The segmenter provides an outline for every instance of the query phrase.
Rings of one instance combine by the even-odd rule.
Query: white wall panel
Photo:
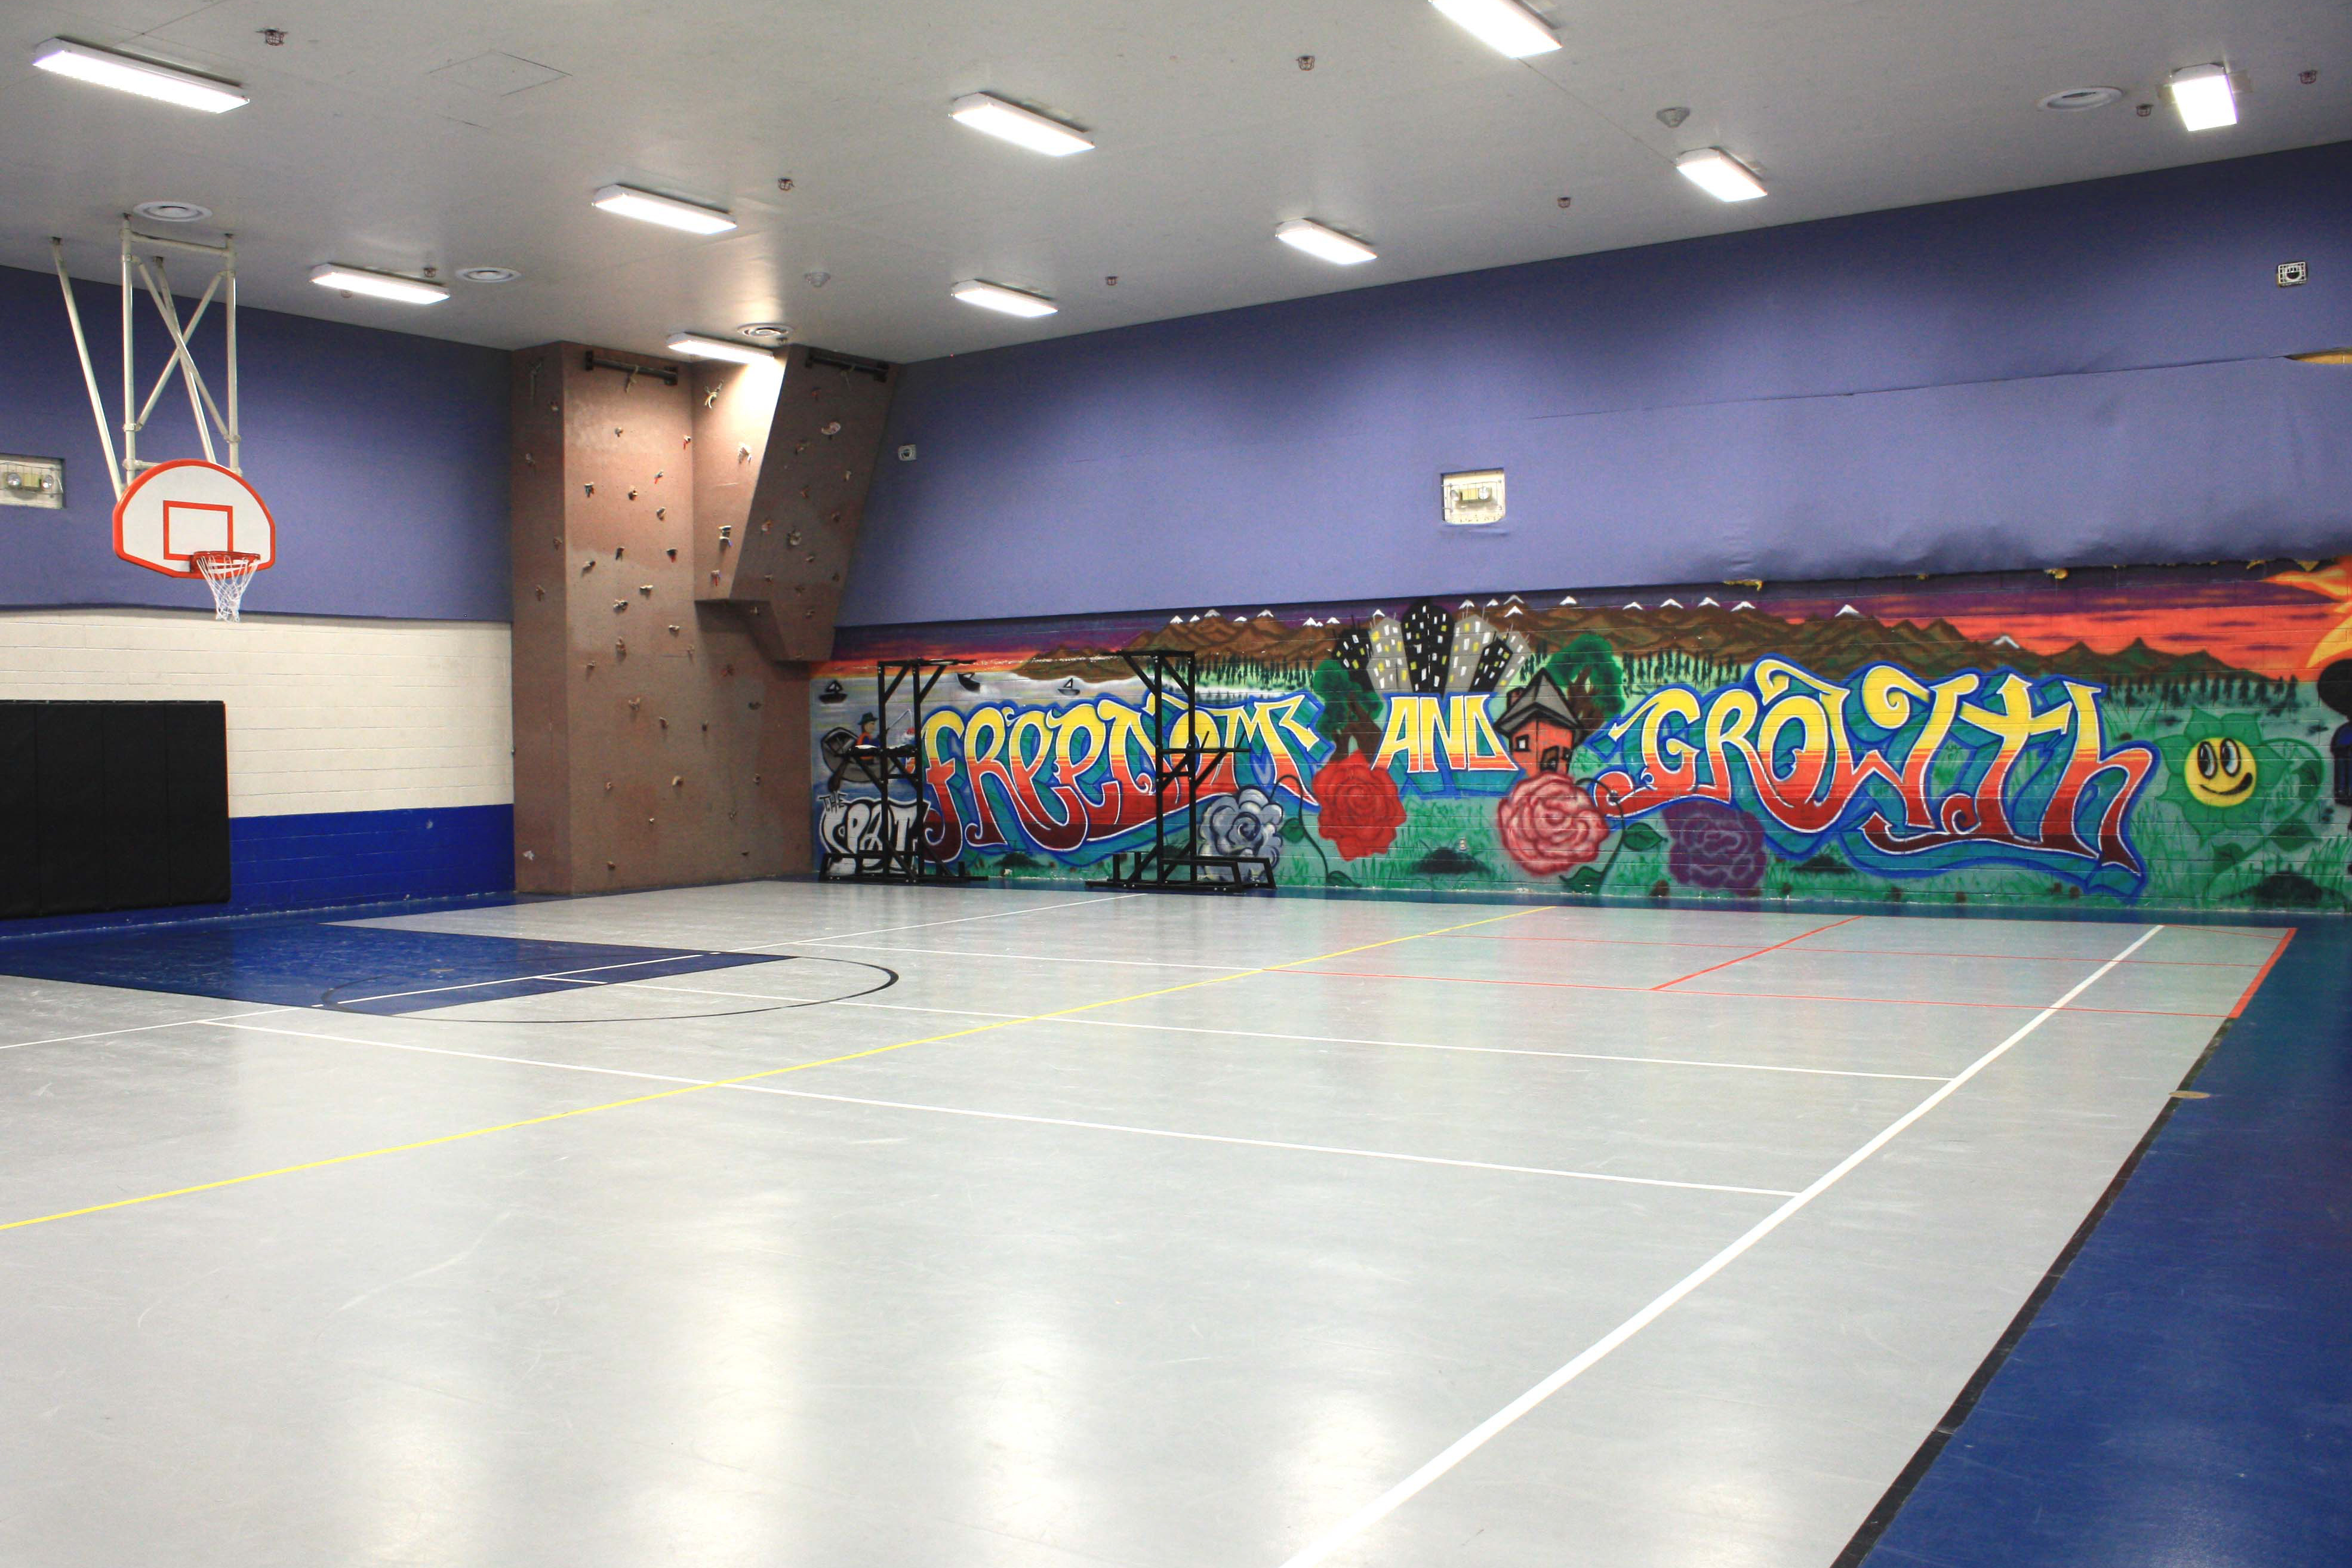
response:
[[[205,612],[79,609],[0,612],[0,698],[65,700],[220,700],[226,704],[231,814],[238,817],[499,804],[512,801],[509,632],[504,623],[335,619],[258,614],[225,625]]]

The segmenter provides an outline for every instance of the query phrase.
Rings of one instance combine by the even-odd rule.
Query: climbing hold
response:
[[[650,583],[640,584],[639,591],[643,595],[650,595],[654,591],[654,585]]]
[[[625,612],[627,607],[627,601],[623,600],[614,601],[614,612]]]
[[[594,490],[594,486],[593,482],[583,483],[583,494],[587,497],[593,497]]]
[[[683,781],[682,776],[673,776],[671,782],[671,787],[676,788],[682,787]]]
[[[666,554],[670,560],[675,561],[677,556],[677,551],[675,547],[671,547],[667,549]]]
[[[537,599],[543,601],[546,596],[546,591],[543,586],[535,586],[534,592]]]
[[[666,520],[667,507],[656,507],[656,516],[657,520]],[[672,551],[673,556],[676,551]]]
[[[842,428],[841,422],[837,420],[830,421],[821,427],[820,433],[826,437],[831,437],[838,434]]]
[[[625,639],[616,639],[615,645],[616,658],[625,658],[626,653]]]
[[[671,635],[679,635],[680,628],[677,623],[672,623],[667,628]]]
[[[638,498],[638,492],[637,488],[633,486],[627,492],[626,498],[633,501]]]
[[[789,530],[784,542],[788,548],[796,548],[802,543],[802,534],[798,527]]]

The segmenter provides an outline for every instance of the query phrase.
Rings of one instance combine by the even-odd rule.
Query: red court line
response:
[[[1654,990],[1664,990],[1688,980],[1788,946],[1807,937],[1849,924],[1861,917],[1857,915],[1844,918],[1752,952],[1744,954],[1648,988]]]
[[[2283,933],[2272,953],[2260,968],[2228,1015],[2231,1019],[2239,1018],[2271,972],[2295,933],[2295,927],[2289,927]]]
[[[1931,950],[1813,948],[1807,952],[1890,957],[1935,957],[2013,961],[2062,962],[2096,967],[2110,960],[2096,956],[2066,956]],[[1447,934],[1437,939],[1497,942],[1521,942],[1722,948],[1742,946],[1738,944],[1643,942],[1594,938],[1489,936],[1464,934]],[[2139,966],[2249,968],[2259,967],[2254,961],[2151,960],[2133,958],[2115,961],[2121,965]]]
[[[1275,967],[1264,973],[1524,988],[1558,988],[1641,994],[1658,994],[1658,988],[1606,985],[1597,983],[1500,979],[1461,977]],[[1676,990],[1667,994],[1681,997],[1744,999],[1786,999],[1886,1006],[1917,1006],[2042,1011],[2044,1004],[1847,996],[1799,993],[1727,992],[1717,990]],[[2069,1007],[2058,1010],[2116,1015],[2220,1019],[2230,1015],[2193,1011]]]

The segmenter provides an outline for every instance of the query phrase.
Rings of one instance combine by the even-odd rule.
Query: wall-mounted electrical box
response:
[[[1442,477],[1443,514],[1444,523],[1454,526],[1480,526],[1499,523],[1505,517],[1505,473],[1498,469],[1444,474]]]
[[[26,506],[58,509],[65,505],[64,467],[62,459],[0,455],[0,505]]]

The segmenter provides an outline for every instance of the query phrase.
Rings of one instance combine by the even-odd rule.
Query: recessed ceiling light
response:
[[[518,280],[521,276],[517,268],[497,266],[471,266],[457,269],[457,276],[463,280],[478,284],[500,284]]]
[[[740,325],[736,329],[738,335],[759,342],[781,343],[789,338],[789,329],[786,323],[775,321],[757,321]]]
[[[223,112],[251,101],[237,84],[109,50],[53,37],[36,47],[31,63],[37,68],[77,79],[208,112]]]
[[[2170,93],[2185,129],[2192,132],[2234,125],[2239,118],[2226,66],[2216,63],[2189,67],[2173,72],[2169,83]]]
[[[1356,265],[1375,260],[1377,252],[1359,239],[1311,220],[1300,219],[1284,223],[1275,231],[1276,238],[1301,251],[1337,265]]]
[[[1718,147],[1683,152],[1675,162],[1679,172],[1710,194],[1724,202],[1740,202],[1766,196],[1766,188],[1744,163]]]
[[[670,351],[690,357],[748,364],[774,363],[774,355],[768,350],[713,337],[683,331],[673,334],[667,340],[667,346]]]
[[[614,183],[599,188],[593,198],[593,205],[614,214],[688,232],[705,235],[723,233],[739,226],[726,211],[657,194]]]
[[[426,305],[447,299],[450,291],[444,286],[402,276],[355,268],[337,264],[322,264],[313,267],[309,275],[313,283],[349,293],[408,304]]]
[[[971,280],[955,285],[950,290],[951,297],[967,303],[1017,317],[1038,318],[1056,313],[1057,307],[1046,297],[981,280]]]
[[[134,214],[156,222],[176,224],[195,222],[213,216],[212,209],[194,203],[169,200],[158,200],[138,204],[132,210]]]
[[[987,93],[973,93],[955,99],[950,106],[950,117],[971,128],[1039,152],[1058,158],[1093,149],[1095,143],[1066,125]]]
[[[1429,0],[1433,5],[1450,19],[1507,57],[1523,58],[1557,50],[1562,47],[1547,21],[1516,0]]]
[[[2121,89],[2105,86],[2087,86],[2068,89],[2051,93],[2039,100],[2038,107],[2045,110],[2063,111],[2083,111],[2105,107],[2118,101],[2124,96]]]

